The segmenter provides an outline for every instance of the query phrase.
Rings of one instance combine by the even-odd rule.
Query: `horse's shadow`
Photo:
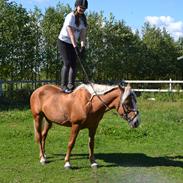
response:
[[[95,154],[96,160],[100,160],[104,162],[100,167],[146,167],[150,167],[163,166],[168,167],[170,166],[175,167],[179,167],[183,168],[183,156],[168,156],[152,157],[145,155],[147,154],[139,153],[97,153]],[[49,162],[58,161],[58,159],[59,157],[59,160],[63,160],[65,155],[63,154],[51,154],[53,155],[49,157]],[[72,160],[88,159],[88,154],[72,154],[71,159]]]
[[[96,158],[102,160],[107,163],[107,166],[113,166],[132,167],[149,167],[162,166],[166,166],[179,167],[183,168],[183,156],[171,157],[167,156],[161,157],[152,157],[145,155],[147,154],[139,153],[110,153],[112,154],[106,153],[108,154],[96,154]]]

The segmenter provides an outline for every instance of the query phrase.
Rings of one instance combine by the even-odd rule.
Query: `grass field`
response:
[[[66,151],[69,135],[69,128],[54,125],[49,132],[46,147],[47,155],[49,159],[49,163],[43,166],[39,163],[38,152],[38,145],[34,142],[33,125],[32,117],[29,109],[21,110],[0,111],[0,183],[51,183],[72,183],[148,183],[183,183],[183,101],[151,101],[139,99],[139,107],[141,114],[141,126],[137,129],[131,129],[125,121],[109,112],[104,117],[100,124],[96,135],[95,152],[96,158],[100,166],[98,169],[91,169],[88,160],[88,130],[81,131],[77,139],[77,141],[72,153],[71,162],[73,166],[73,170],[66,170],[63,168],[64,164],[64,156]]]

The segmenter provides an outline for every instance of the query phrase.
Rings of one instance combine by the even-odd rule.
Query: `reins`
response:
[[[89,79],[88,75],[81,61],[80,57],[76,54],[80,65],[83,71],[85,76],[86,76],[86,80],[90,85],[94,93],[97,97],[107,109],[106,112],[110,110],[111,110],[108,106],[99,95],[98,95],[93,86],[93,84]],[[114,112],[115,111],[110,111],[115,115],[120,116],[116,111]]]

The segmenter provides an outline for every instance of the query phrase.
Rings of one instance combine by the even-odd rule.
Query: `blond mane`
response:
[[[76,91],[81,88],[85,88],[92,96],[97,95],[102,95],[118,87],[117,85],[110,85],[112,86],[108,85],[104,85],[92,83],[90,84],[82,84],[75,89],[75,91]]]

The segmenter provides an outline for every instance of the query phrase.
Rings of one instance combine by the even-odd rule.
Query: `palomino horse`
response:
[[[120,117],[121,117],[128,121],[131,127],[136,128],[140,124],[139,113],[136,104],[136,98],[134,93],[131,89],[130,85],[123,87],[120,85],[111,86],[94,84],[90,84],[86,85],[83,84],[77,87],[73,92],[69,94],[65,94],[59,87],[52,85],[45,85],[35,90],[32,94],[30,100],[30,105],[34,120],[35,138],[39,145],[40,153],[40,161],[42,164],[46,163],[45,147],[45,143],[48,131],[51,127],[53,122],[60,125],[71,127],[70,137],[65,158],[65,163],[64,168],[71,168],[70,159],[70,155],[75,143],[77,135],[81,129],[88,128],[89,130],[89,159],[92,167],[96,167],[98,166],[95,160],[94,155],[94,139],[97,127],[105,112],[111,109],[115,108]]]

